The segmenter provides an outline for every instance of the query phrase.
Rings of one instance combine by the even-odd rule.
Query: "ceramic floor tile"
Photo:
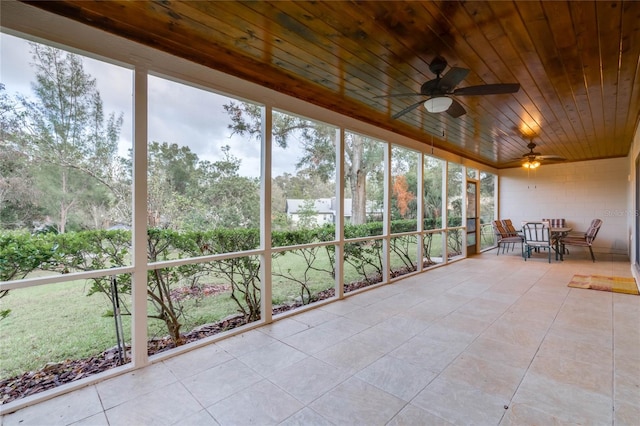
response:
[[[502,315],[507,310],[510,305],[507,303],[493,300],[481,299],[474,299],[457,309],[455,312],[476,318],[482,321],[493,321]]]
[[[406,316],[396,315],[373,326],[372,329],[381,332],[385,332],[400,333],[408,337],[411,337],[418,334],[433,324],[432,322]]]
[[[430,384],[411,401],[411,403],[429,412],[454,424],[477,425],[497,425],[505,412],[504,406],[509,403],[509,400],[485,393],[476,388],[453,381],[438,378]]]
[[[297,321],[292,318],[285,318],[259,328],[258,331],[262,332],[268,335],[277,339],[281,339],[285,338],[302,331],[307,330],[310,326],[301,322]]]
[[[377,350],[375,346],[371,346],[354,339],[347,339],[317,353],[315,357],[329,364],[346,370],[353,374],[367,366],[383,356],[383,352]]]
[[[268,335],[257,330],[251,330],[244,333],[227,338],[216,343],[223,349],[234,356],[241,356],[259,348],[275,342],[277,340]]]
[[[377,285],[374,287],[357,292],[349,297],[357,297],[357,302],[363,306],[368,306],[382,301],[403,291],[402,287],[392,283],[391,284]]]
[[[279,370],[287,367],[307,357],[308,355],[290,346],[278,341],[262,347],[237,358],[239,360],[253,369],[253,370],[266,377],[272,374],[277,374]]]
[[[384,353],[389,352],[397,348],[415,335],[410,332],[407,332],[400,327],[395,331],[387,329],[389,328],[383,323],[371,327],[351,337],[352,340],[355,340],[376,348],[378,350]]]
[[[512,426],[533,425],[548,426],[546,425],[561,426],[577,426],[580,424],[561,419],[557,417],[524,404],[512,403],[505,412],[503,419],[499,423],[500,426]]]
[[[567,422],[574,422],[578,424],[592,424],[597,425],[612,424],[613,403],[611,398],[598,393],[585,390],[578,387],[562,383],[547,377],[528,372],[523,380],[514,397],[513,402],[530,406]]]
[[[621,372],[616,369],[614,376],[614,400],[617,401],[627,402],[633,405],[640,407],[640,374],[630,374]]]
[[[339,341],[350,337],[370,327],[368,325],[359,321],[344,317],[328,321],[316,327],[319,330],[330,333],[336,341]]]
[[[474,277],[473,279],[458,285],[449,290],[448,293],[453,294],[458,294],[468,296],[478,297],[485,292],[500,279],[499,277],[495,278],[493,282],[487,282],[479,281],[477,277]]]
[[[454,330],[465,333],[470,336],[476,337],[490,325],[491,321],[487,320],[483,321],[458,312],[453,312],[441,318],[434,322],[434,325],[445,327],[450,330]]]
[[[366,306],[350,312],[344,315],[345,317],[371,326],[379,323],[383,321],[396,315],[397,311],[393,309],[387,309],[383,306],[378,308],[374,310]]]
[[[319,308],[334,315],[343,316],[351,312],[360,308],[363,304],[358,304],[356,298],[352,297],[347,299],[337,300],[331,303],[324,305]]]
[[[611,347],[604,346],[591,343],[584,339],[580,340],[576,340],[568,338],[564,335],[557,334],[552,331],[546,335],[542,343],[538,352],[538,356],[562,357],[571,360],[586,362],[593,362],[594,359],[605,365],[612,365],[613,361],[613,351]]]
[[[106,415],[110,425],[171,425],[204,409],[189,392],[179,383],[174,383],[163,387],[157,388],[153,391],[106,410]]]
[[[511,367],[498,362],[494,362],[490,359],[480,358],[463,354],[455,360],[441,373],[440,377],[455,382],[461,382],[478,389],[488,394],[497,396],[507,401],[512,398],[527,369]]]
[[[443,344],[466,345],[472,342],[476,337],[475,333],[462,330],[458,327],[452,327],[447,325],[446,321],[438,320],[419,334],[420,337],[432,340]]]
[[[544,327],[536,326],[536,322],[527,323],[507,321],[502,321],[498,320],[484,331],[481,335],[482,337],[504,342],[517,346],[534,349],[538,347],[542,341],[547,330]]]
[[[640,418],[640,403],[619,402],[615,404],[614,419],[614,424],[619,426],[632,425],[637,425]]]
[[[141,369],[136,370],[96,384],[96,388],[105,410],[115,406],[150,392],[158,388],[177,382],[177,379],[170,370],[164,363],[160,362]]]
[[[12,426],[67,425],[82,420],[100,413],[104,410],[97,392],[94,386],[85,387],[69,394],[62,395],[35,405],[27,407],[10,414],[4,415],[1,422],[2,426]]]
[[[406,402],[367,383],[356,378],[351,378],[313,402],[308,406],[323,417],[338,425],[380,425],[385,424],[403,408]]]
[[[219,426],[219,424],[211,415],[205,408],[195,413],[186,416],[173,425],[177,426]]]
[[[402,292],[389,297],[377,303],[370,305],[371,308],[375,309],[378,307],[383,307],[388,310],[392,310],[398,313],[410,308],[415,305],[425,301],[425,299],[421,297],[408,293]]]
[[[276,425],[303,408],[302,404],[291,396],[266,380],[264,380],[241,392],[235,394],[207,408],[207,410],[220,425],[245,425],[249,424]]]
[[[303,409],[294,414],[279,424],[279,426],[311,426],[309,425],[318,426],[335,426],[333,423],[326,419],[316,412],[309,408],[303,408]]]
[[[430,324],[444,317],[454,311],[455,307],[443,305],[439,305],[435,302],[431,301],[427,301],[414,306],[411,308],[399,313],[391,318],[390,320],[394,320],[396,318],[407,318],[416,321],[420,321],[424,323]],[[389,318],[385,318],[385,320],[389,320]]]
[[[616,354],[632,359],[640,363],[640,340],[640,332],[636,329],[628,331],[623,327],[619,327],[614,334],[614,350]],[[640,318],[635,323],[636,325],[640,324]]]
[[[351,375],[343,369],[335,367],[313,357],[309,357],[300,361],[281,371],[276,375],[270,377],[269,380],[290,394],[303,403],[308,404],[333,388],[345,380]]]
[[[422,368],[434,371],[439,372],[448,366],[466,347],[466,343],[459,343],[439,342],[420,335],[411,339],[397,349],[388,354],[394,357],[416,365]]]
[[[295,348],[307,354],[314,354],[337,343],[335,335],[328,331],[324,331],[314,327],[307,330],[303,331],[282,339],[282,342]]]
[[[441,426],[452,426],[453,424],[413,405],[409,404],[402,409],[386,426],[411,426],[418,425]]]
[[[466,348],[465,353],[481,359],[488,359],[509,366],[517,368],[528,368],[535,354],[535,349],[525,348],[502,341],[486,338],[480,336]]]
[[[262,376],[240,361],[234,359],[228,362],[206,370],[199,374],[188,378],[181,381],[184,385],[200,403],[205,408],[229,396],[262,380]]]
[[[554,322],[547,333],[547,336],[555,336],[578,343],[585,343],[609,349],[613,348],[613,338],[611,330],[607,332],[603,330],[591,329],[587,329],[578,323],[572,322],[568,322],[560,323]]]
[[[100,413],[94,415],[78,421],[70,424],[70,426],[110,426],[105,413],[101,411]]]
[[[303,312],[292,317],[295,320],[309,326],[317,326],[323,323],[340,317],[340,316],[323,309],[313,309]]]
[[[529,370],[530,373],[545,377],[553,381],[572,386],[591,392],[597,393],[609,398],[612,398],[613,380],[613,368],[612,364],[606,364],[597,359],[591,360],[591,362],[585,362],[558,357],[542,356],[537,356],[533,361]]]
[[[522,297],[522,293],[516,289],[496,289],[496,287],[491,287],[477,296],[480,298],[508,304],[510,305]]]
[[[163,362],[173,373],[179,380],[196,374],[209,368],[220,364],[229,361],[232,357],[229,353],[225,351],[219,346],[215,344],[211,344],[165,360]]]
[[[409,401],[430,383],[437,375],[435,372],[387,355],[373,363],[356,374],[357,377],[405,401]]]

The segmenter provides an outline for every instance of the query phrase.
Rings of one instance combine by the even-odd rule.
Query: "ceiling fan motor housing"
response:
[[[447,63],[446,59],[440,56],[436,56],[431,62],[429,66],[430,71],[439,77],[442,72],[444,71],[447,66],[448,63]]]

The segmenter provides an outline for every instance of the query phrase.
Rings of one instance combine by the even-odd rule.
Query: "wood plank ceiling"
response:
[[[540,154],[561,156],[571,161],[627,156],[640,114],[640,2],[636,1],[256,1],[63,1],[25,1],[35,6],[268,87],[413,138],[497,168],[519,166],[512,161],[526,152],[527,138],[532,137]],[[457,88],[494,83],[520,83],[518,93],[481,96],[455,96],[468,113],[456,119],[445,113],[431,114],[420,107],[394,120],[392,116],[423,97],[375,97],[418,91],[423,83],[436,77],[428,67],[435,56],[443,56],[450,66],[471,70]]]

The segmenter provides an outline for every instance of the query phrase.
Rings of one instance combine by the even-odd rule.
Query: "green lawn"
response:
[[[114,318],[107,314],[112,310],[110,302],[104,294],[87,295],[89,284],[83,281],[66,282],[12,290],[1,301],[3,309],[11,309],[10,315],[0,322],[0,378],[6,378],[41,368],[48,362],[59,362],[68,359],[79,359],[96,355],[116,345]],[[334,281],[328,270],[332,269],[325,248],[315,249],[316,256],[311,264],[314,270],[308,269],[307,262],[302,256],[302,250],[291,251],[273,259],[273,305],[291,302],[300,295],[300,285],[296,280],[306,276],[306,281],[312,294],[334,287]],[[183,300],[184,312],[181,332],[186,332],[197,326],[218,321],[239,311],[228,291],[212,296],[195,298]],[[149,338],[166,336],[167,332],[164,323],[158,320],[149,319]],[[362,276],[351,266],[345,265],[345,283],[362,280]],[[123,326],[126,341],[130,341],[130,317],[124,315]],[[432,255],[437,255],[441,246],[439,233],[433,237]],[[205,278],[200,284],[225,284],[222,278]],[[392,254],[392,269],[403,266],[397,255]],[[406,246],[411,253],[415,253],[415,239]]]

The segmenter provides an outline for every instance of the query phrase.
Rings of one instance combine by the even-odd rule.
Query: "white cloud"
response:
[[[259,141],[246,136],[232,135],[228,125],[231,121],[222,106],[233,99],[182,84],[152,76],[149,79],[149,95],[148,136],[150,141],[173,143],[188,147],[202,159],[213,161],[223,158],[221,148],[226,145],[231,146],[231,154],[241,160],[240,174],[257,178],[260,174],[261,153]],[[125,156],[132,146],[133,134],[133,70],[85,57],[83,63],[86,72],[95,78],[103,101],[105,113],[123,114],[124,120],[121,136],[119,154]],[[25,40],[4,33],[0,35],[1,47],[1,80],[10,94],[21,93],[33,98],[31,84],[35,79],[29,43]],[[273,177],[286,172],[293,174],[302,150],[293,142],[286,150],[274,148],[273,163]]]

